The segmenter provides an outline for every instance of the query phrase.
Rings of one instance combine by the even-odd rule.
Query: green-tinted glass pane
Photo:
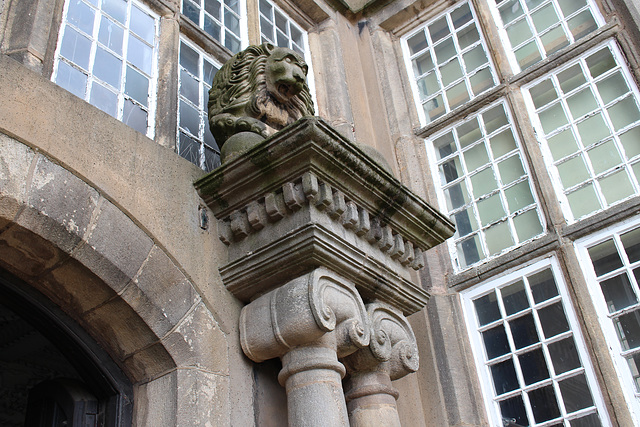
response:
[[[523,166],[519,156],[515,155],[506,159],[502,161],[498,164],[498,169],[500,173],[502,183],[505,185],[516,180],[525,174]]]
[[[508,123],[508,121],[504,110],[504,106],[500,104],[483,113],[482,116],[487,134],[490,134]]]
[[[560,86],[562,90],[565,94],[582,85],[587,82],[582,69],[578,63],[561,72],[557,75]]]
[[[424,111],[427,118],[427,122],[434,120],[441,116],[445,114],[446,110],[441,95],[437,95],[434,99],[426,102],[423,106]]]
[[[423,50],[428,47],[428,43],[425,36],[424,31],[420,31],[420,32],[413,36],[408,39],[407,41],[411,54],[414,54]]]
[[[456,129],[456,131],[458,138],[461,147],[464,148],[477,141],[482,137],[482,135],[477,118],[474,118],[460,125]]]
[[[622,170],[599,180],[600,185],[607,203],[610,204],[623,199],[635,193],[633,186],[625,170]]]
[[[560,21],[556,13],[552,3],[549,3],[531,14],[532,19],[535,27],[538,33],[540,33],[546,29],[554,25]]]
[[[476,198],[482,195],[489,193],[494,190],[498,188],[497,182],[494,175],[492,168],[487,168],[482,171],[471,176],[471,181],[473,189],[473,193]]]
[[[440,68],[440,72],[442,77],[442,83],[444,87],[449,85],[463,76],[463,72],[458,59],[456,57]]]
[[[588,156],[591,162],[595,174],[599,174],[615,166],[619,165],[622,161],[617,149],[616,144],[610,139],[609,141],[594,147],[588,151]]]
[[[126,73],[125,93],[146,107],[148,105],[149,79],[145,76],[128,65]]]
[[[439,161],[453,153],[456,149],[453,133],[449,132],[437,138],[433,141],[434,147]]]
[[[507,200],[508,206],[510,212],[514,212],[525,207],[535,203],[529,186],[529,181],[524,181],[505,190],[505,195]]]
[[[508,128],[499,133],[492,137],[490,141],[490,145],[494,158],[500,157],[516,149],[517,148],[516,143],[512,130]]]
[[[609,48],[606,47],[586,58],[586,61],[591,74],[594,78],[613,68],[617,66],[617,64]]]
[[[558,3],[562,12],[565,17],[570,15],[577,11],[581,8],[586,6],[586,1],[582,0],[558,0]]]
[[[496,254],[507,248],[513,246],[514,242],[506,220],[505,222],[495,225],[486,230],[485,235],[490,256]]]
[[[575,40],[579,39],[590,33],[597,28],[597,24],[590,11],[586,10],[568,20],[568,25],[571,32]]]
[[[553,136],[548,139],[548,145],[554,160],[555,161],[574,153],[579,149],[571,128],[568,128]]]
[[[538,216],[537,211],[534,209],[516,216],[513,220],[517,235],[520,242],[527,240],[542,233],[543,229]]]
[[[611,133],[603,118],[602,114],[596,114],[577,124],[578,132],[582,141],[583,146],[587,147],[592,144],[600,141],[611,136]]]
[[[435,53],[437,60],[437,64],[442,64],[447,61],[451,58],[456,54],[456,49],[454,45],[453,39],[450,37],[444,41],[439,44],[435,47]]]
[[[598,200],[592,184],[589,184],[567,195],[567,197],[572,212],[575,218],[578,219],[595,211],[601,208],[600,202]]]
[[[607,104],[616,99],[629,92],[628,86],[621,72],[617,72],[596,83],[597,85],[598,91],[604,103]]]
[[[518,17],[523,15],[523,11],[521,6],[518,0],[509,0],[500,6],[500,13],[504,26],[510,22]]]
[[[558,25],[541,36],[541,41],[547,56],[548,56],[569,45],[569,42],[561,25]]]
[[[412,60],[415,75],[418,76],[430,71],[434,68],[433,62],[431,56],[429,52],[424,52],[424,53]]]
[[[421,99],[425,99],[430,96],[434,94],[440,90],[440,86],[437,80],[436,73],[430,73],[417,81],[417,85],[420,95]]]
[[[488,224],[504,217],[506,215],[499,193],[489,197],[478,202],[477,206],[481,222],[483,226],[489,225]]]
[[[485,68],[480,70],[470,77],[470,81],[473,94],[477,96],[490,88],[494,86],[493,78],[489,68]]]
[[[446,94],[450,108],[453,109],[464,104],[470,99],[468,91],[466,85],[464,81],[463,81],[453,86],[446,91]]]
[[[488,60],[482,45],[479,45],[462,55],[466,69],[468,73],[488,63]]]
[[[509,40],[514,47],[519,45],[527,40],[529,40],[533,35],[526,19],[523,19],[506,28],[506,30]]]
[[[622,143],[627,158],[632,158],[640,154],[640,125],[633,128],[620,135],[620,139]]]
[[[451,19],[456,30],[468,22],[472,20],[472,16],[470,8],[468,3],[465,3],[459,7],[451,12]]]
[[[596,275],[599,276],[615,270],[623,266],[623,264],[613,239],[608,240],[588,248],[588,252],[593,264]]]
[[[484,143],[481,143],[474,146],[468,150],[464,152],[464,158],[466,163],[467,169],[470,172],[481,167],[485,165],[489,162],[489,158],[487,152],[486,147]]]
[[[480,40],[479,34],[475,25],[470,25],[457,33],[458,41],[461,50],[463,50]]]
[[[448,210],[451,211],[469,203],[469,195],[464,182],[462,182],[453,185],[453,186],[444,190],[444,192]]]
[[[562,163],[558,164],[557,168],[564,188],[568,188],[583,182],[590,178],[590,173],[589,173],[581,154]]]
[[[429,33],[431,37],[432,42],[435,43],[442,39],[450,34],[450,32],[447,21],[445,15],[428,26]]]
[[[607,111],[615,129],[619,130],[631,124],[640,120],[640,112],[634,97],[630,96],[610,106]]]
[[[568,121],[560,102],[559,102],[539,113],[539,117],[545,134],[550,133],[568,123]]]
[[[592,111],[598,108],[598,104],[593,94],[589,88],[586,88],[581,90],[567,98],[567,102],[570,111],[574,119],[579,118]]]
[[[520,48],[515,51],[516,58],[522,70],[528,67],[541,60],[541,56],[535,41],[532,40]]]
[[[532,87],[529,91],[532,98],[534,104],[537,109],[551,102],[556,99],[558,95],[554,86],[551,80],[547,79],[539,83]]]
[[[636,178],[636,180],[640,182],[640,162],[637,162],[632,165],[632,171]]]

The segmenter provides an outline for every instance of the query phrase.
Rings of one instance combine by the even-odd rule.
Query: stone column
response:
[[[345,374],[345,367],[337,360],[369,344],[369,331],[366,311],[361,298],[354,285],[326,268],[320,267],[258,298],[243,308],[240,321],[242,347],[248,357],[257,362],[280,356],[283,366],[278,379],[287,392],[289,426],[348,427],[349,423],[341,381]]]
[[[417,370],[419,365],[418,352],[415,337],[411,328],[403,314],[385,303],[371,303],[367,307],[371,330],[371,338],[370,345],[345,358],[344,362],[348,369],[349,376],[345,383],[345,395],[351,427],[401,427],[396,404],[398,393],[390,382]]]

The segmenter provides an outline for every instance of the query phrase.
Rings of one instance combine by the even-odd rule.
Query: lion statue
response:
[[[213,135],[221,149],[221,158],[223,162],[255,145],[267,137],[304,116],[314,115],[314,107],[306,79],[308,67],[302,56],[288,48],[276,47],[268,42],[258,46],[251,46],[233,56],[216,74],[209,92],[208,113],[210,128]]]

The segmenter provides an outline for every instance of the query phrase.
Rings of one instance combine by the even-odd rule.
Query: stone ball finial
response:
[[[251,46],[233,56],[215,75],[209,94],[208,112],[210,129],[220,148],[222,161],[229,160],[260,142],[270,135],[301,118],[314,115],[314,108],[307,81],[308,66],[301,55],[291,49],[274,46],[268,42],[258,46]]]

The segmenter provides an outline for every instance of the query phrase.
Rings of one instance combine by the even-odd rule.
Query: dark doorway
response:
[[[30,286],[0,268],[0,426],[7,427],[126,427],[131,426],[132,402],[132,390],[130,382],[103,349],[76,323],[53,303]]]

